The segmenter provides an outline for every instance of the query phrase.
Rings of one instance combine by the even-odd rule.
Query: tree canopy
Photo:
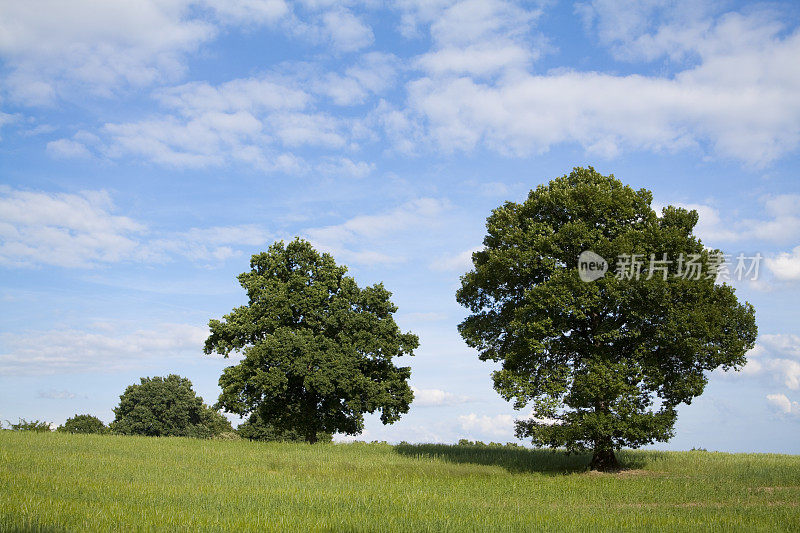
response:
[[[496,390],[517,408],[532,407],[532,417],[517,423],[518,437],[530,437],[536,445],[564,447],[572,451],[593,449],[592,469],[616,468],[615,449],[668,440],[672,435],[678,404],[688,404],[704,390],[708,370],[738,368],[745,364],[745,352],[753,346],[757,333],[753,306],[738,302],[731,285],[717,283],[713,273],[720,251],[707,249],[692,232],[698,220],[697,212],[671,206],[663,208],[660,218],[651,207],[652,193],[644,189],[636,190],[590,168],[579,168],[531,191],[523,203],[507,202],[489,215],[483,249],[473,254],[473,269],[463,276],[456,300],[472,312],[458,327],[468,345],[477,349],[481,360],[501,362],[501,368],[492,374]],[[588,250],[610,262],[631,256],[645,259],[638,276],[606,274],[591,282],[580,279],[578,257]],[[686,276],[686,258],[692,258],[702,276]]]
[[[408,383],[411,368],[394,366],[393,358],[413,354],[419,339],[411,333],[402,333],[392,318],[397,309],[390,299],[391,293],[380,283],[360,289],[344,266],[337,265],[331,255],[317,252],[307,241],[296,239],[286,244],[282,241],[272,244],[266,252],[252,256],[249,270],[237,278],[248,295],[248,304],[234,309],[221,320],[210,320],[211,333],[205,344],[205,353],[217,352],[227,357],[234,350],[245,355],[241,362],[225,369],[219,381],[222,392],[217,405],[229,412],[245,416],[257,412],[261,419],[279,431],[296,431],[309,442],[315,442],[319,433],[358,434],[363,430],[363,414],[379,411],[382,423],[393,423],[408,411],[413,395]]]
[[[189,379],[174,374],[164,377],[141,378],[140,383],[128,386],[121,396],[119,405],[114,409],[115,419],[110,426],[112,431],[119,434],[153,436],[181,436],[206,438],[233,431],[229,421],[220,413],[203,403],[203,399],[197,396]]]

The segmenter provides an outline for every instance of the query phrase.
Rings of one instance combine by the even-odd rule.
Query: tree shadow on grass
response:
[[[452,463],[466,463],[501,467],[512,473],[540,473],[552,475],[560,475],[587,471],[592,453],[577,453],[570,454],[563,450],[533,449],[511,446],[476,444],[447,445],[443,444],[408,444],[404,443],[393,447],[398,454],[411,457],[433,457]],[[623,470],[642,468],[646,463],[649,456],[636,452],[622,451],[616,453]]]

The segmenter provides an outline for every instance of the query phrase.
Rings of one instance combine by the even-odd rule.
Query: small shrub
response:
[[[59,426],[57,431],[76,434],[105,434],[109,431],[107,426],[98,418],[92,415],[86,414],[79,415],[77,414],[72,417],[67,419],[63,425]]]
[[[481,441],[471,441],[467,439],[460,439],[456,445],[462,447],[485,448],[524,448],[517,443],[511,442],[504,443],[492,442],[487,444]]]
[[[128,435],[161,436],[184,436],[200,438],[210,438],[221,433],[233,431],[230,423],[222,414],[203,403],[202,397],[197,396],[189,379],[174,374],[165,377],[141,378],[140,383],[129,386],[121,396],[119,406],[114,409],[115,419],[111,424],[111,429],[114,433]]]
[[[23,431],[46,432],[51,431],[50,423],[44,421],[36,420],[29,421],[21,417],[16,424],[7,421],[10,426],[10,429],[14,431]]]

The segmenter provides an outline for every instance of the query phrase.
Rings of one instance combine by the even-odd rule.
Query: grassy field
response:
[[[186,530],[395,531],[667,530],[674,531],[800,531],[800,456],[690,452],[622,452],[621,459],[629,469],[612,475],[584,471],[588,458],[534,450],[430,445],[338,444],[318,445],[265,443],[0,431],[0,531]]]

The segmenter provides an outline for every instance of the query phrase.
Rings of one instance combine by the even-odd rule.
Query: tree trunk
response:
[[[596,447],[594,451],[592,459],[589,465],[590,470],[602,471],[606,472],[619,470],[620,466],[612,448],[598,448]]]
[[[306,437],[306,442],[310,444],[314,444],[317,440],[317,433],[316,429],[312,429],[307,432]]]

